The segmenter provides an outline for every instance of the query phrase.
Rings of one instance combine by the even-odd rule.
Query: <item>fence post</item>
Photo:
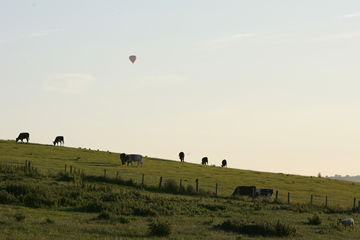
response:
[[[144,189],[144,174],[142,174],[142,186]]]
[[[215,195],[217,198],[218,187],[218,183],[216,183],[216,190]]]
[[[327,204],[328,206],[327,202],[328,203],[327,199],[328,200],[326,195],[326,199],[325,206],[327,209]]]
[[[182,179],[180,179],[180,185],[179,192],[181,195],[182,185]]]
[[[311,195],[311,206],[313,202],[313,195]]]
[[[290,204],[290,192],[288,192],[288,204]]]
[[[106,169],[104,169],[104,179],[106,179]]]
[[[29,160],[28,165],[30,171],[31,162]]]
[[[159,188],[161,188],[162,182],[162,177],[160,177]]]
[[[196,181],[196,193],[198,193],[198,178]]]
[[[72,165],[70,165],[70,173],[72,173]]]
[[[119,172],[117,172],[116,178],[118,178],[119,174]]]
[[[276,202],[278,199],[278,189],[276,192]]]
[[[354,201],[353,208],[357,207],[356,206],[356,198],[354,198]]]
[[[65,173],[66,171],[67,165],[65,163]]]

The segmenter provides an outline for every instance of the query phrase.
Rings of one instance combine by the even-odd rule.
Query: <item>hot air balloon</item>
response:
[[[129,58],[132,63],[134,63],[136,59],[136,56],[135,55],[131,55]]]

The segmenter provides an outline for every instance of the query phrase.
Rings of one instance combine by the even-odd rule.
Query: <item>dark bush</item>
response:
[[[0,203],[5,204],[12,204],[17,203],[19,202],[17,198],[12,194],[10,194],[5,190],[1,190],[0,193]]]
[[[287,224],[283,224],[278,220],[276,224],[271,226],[270,227],[270,232],[272,232],[272,235],[269,236],[287,237],[291,236],[295,236],[296,232],[296,228],[288,225]]]
[[[22,202],[25,206],[32,207],[54,206],[58,206],[58,199],[57,195],[59,189],[55,188],[51,188],[47,185],[31,183],[11,183],[4,188],[11,195],[17,198],[19,202]],[[9,200],[14,200],[11,196],[7,196]]]
[[[221,224],[216,226],[219,228],[226,231],[240,232],[242,226],[247,225],[244,222],[237,219],[229,219],[225,221]]]
[[[89,212],[100,213],[104,211],[111,211],[113,209],[111,204],[107,202],[104,202],[100,200],[96,200],[96,201],[90,204],[89,204],[83,208],[84,211]]]
[[[189,184],[188,186],[187,184],[186,191],[187,193],[191,194],[195,193],[195,187],[194,186]]]
[[[55,221],[49,218],[47,218],[46,221],[47,223],[52,224],[55,222]]]
[[[110,192],[112,193],[108,193],[104,195],[103,196],[101,199],[102,201],[107,202],[120,202],[124,200],[122,199],[127,199],[124,197],[128,194],[122,193],[122,194],[114,192]]]
[[[14,196],[25,195],[29,193],[36,192],[40,191],[44,193],[43,188],[40,188],[34,184],[28,183],[11,183],[5,187],[5,190],[9,193],[13,194]],[[45,191],[46,192],[48,189],[45,190]]]
[[[18,221],[19,222],[24,220],[26,217],[26,216],[21,213],[18,213],[14,215],[14,216],[17,222]]]
[[[174,193],[179,192],[179,184],[174,180],[176,179],[167,179],[164,183],[164,189],[167,191],[172,192]]]
[[[59,172],[57,176],[57,180],[60,181],[65,181],[67,182],[74,181],[74,175],[67,172]]]
[[[117,221],[123,224],[126,224],[131,222],[131,221],[128,217],[124,216],[119,216],[117,219]]]
[[[320,217],[319,216],[315,214],[314,216],[310,218],[309,216],[308,219],[308,224],[313,225],[321,225],[322,221]]]
[[[101,212],[98,216],[97,219],[102,220],[110,220],[112,216],[111,212],[105,211]]]
[[[288,237],[295,236],[296,232],[296,228],[290,226],[286,224],[282,224],[279,220],[275,223],[276,224],[267,222],[258,224],[250,224],[246,222],[235,219],[231,219],[224,221],[222,224],[215,226],[221,229],[226,231],[230,231],[242,234],[245,234],[253,236],[260,235],[266,237]]]
[[[202,196],[211,196],[212,195],[211,191],[202,189],[201,187],[198,191],[198,194]]]
[[[35,193],[29,193],[24,196],[23,199],[24,204],[29,207],[38,208],[45,207],[58,206],[58,200],[52,196],[51,192],[43,194],[44,193],[33,192]]]
[[[214,215],[210,215],[211,219],[208,220],[203,223],[206,225],[210,225],[214,223],[215,216]]]
[[[158,236],[165,237],[170,235],[172,231],[172,226],[170,222],[157,219],[158,220],[151,220],[151,221],[148,226],[149,232],[150,235],[154,236]]]

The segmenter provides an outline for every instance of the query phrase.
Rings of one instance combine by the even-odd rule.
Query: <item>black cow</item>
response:
[[[17,143],[20,139],[21,141],[22,143],[24,138],[25,139],[26,139],[28,143],[29,139],[29,133],[25,132],[22,133],[21,132],[17,138],[16,137],[16,141]]]
[[[207,165],[208,163],[208,158],[207,157],[203,157],[202,160],[202,165]]]
[[[234,196],[238,195],[251,197],[255,197],[256,191],[256,186],[238,186],[235,190],[232,195]]]
[[[224,158],[224,160],[222,160],[222,164],[221,167],[226,167],[227,166],[227,162]]]
[[[64,145],[64,137],[62,136],[57,136],[53,142],[54,146],[58,144],[59,142],[60,144],[61,146],[61,144]]]
[[[181,162],[184,162],[184,158],[185,156],[184,152],[180,152],[179,154],[179,158]]]

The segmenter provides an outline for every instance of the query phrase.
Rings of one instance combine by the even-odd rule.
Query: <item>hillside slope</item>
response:
[[[161,239],[165,236],[169,239],[258,239],[284,237],[295,239],[360,239],[360,232],[336,224],[339,218],[353,218],[356,224],[359,220],[358,210],[353,208],[353,193],[359,192],[359,185],[355,183],[318,178],[259,172],[199,165],[161,159],[145,158],[143,167],[121,166],[118,153],[114,153],[35,144],[23,144],[10,141],[0,141],[0,238],[9,239]],[[229,197],[237,185],[254,185],[259,188],[270,187],[280,192],[278,201],[258,200],[253,201],[246,197]],[[194,193],[195,178],[199,180],[199,193]],[[179,195],[180,178],[186,189]],[[161,191],[158,187],[160,177],[164,178]],[[76,173],[69,174],[69,165],[76,169]],[[291,204],[286,204],[289,191],[291,196]],[[218,197],[212,196],[218,184]],[[323,206],[326,195],[328,199],[328,207]],[[31,167],[24,167],[25,161],[31,162]],[[310,195],[314,195],[314,202],[310,205]],[[63,171],[66,163],[68,172]],[[106,169],[106,179],[104,179],[104,169]],[[165,186],[169,182],[175,184]],[[141,186],[144,178],[145,185]],[[118,172],[120,177],[115,178]]]
[[[218,196],[230,196],[233,192],[236,186],[255,186],[258,188],[271,188],[279,192],[279,199],[287,203],[289,192],[291,197],[291,202],[309,202],[312,194],[314,203],[325,204],[325,198],[328,197],[328,204],[338,204],[352,206],[354,198],[360,199],[360,183],[351,182],[314,177],[308,177],[278,173],[259,172],[246,170],[208,166],[197,164],[153,158],[145,157],[143,167],[122,166],[119,157],[119,153],[104,152],[95,150],[60,147],[49,145],[18,143],[11,141],[0,140],[0,162],[7,164],[24,165],[26,160],[30,161],[33,166],[37,167],[43,172],[56,173],[60,171],[64,171],[66,164],[68,172],[70,164],[74,168],[83,170],[87,175],[104,176],[105,168],[107,177],[114,177],[118,174],[125,179],[132,179],[136,182],[141,183],[143,175],[146,186],[158,186],[160,178],[162,176],[163,182],[167,179],[173,179],[180,183],[180,178],[184,186],[191,185],[195,186],[195,180],[199,179],[199,188],[212,193],[216,192],[216,183],[218,186]]]

